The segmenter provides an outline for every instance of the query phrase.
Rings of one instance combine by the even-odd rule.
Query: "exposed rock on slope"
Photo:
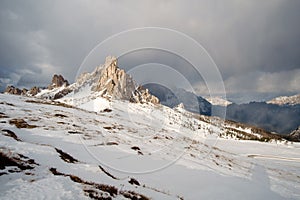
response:
[[[159,99],[156,97],[150,94],[148,90],[136,84],[130,75],[126,74],[126,72],[118,67],[117,61],[116,57],[108,56],[104,64],[97,67],[93,72],[89,73],[82,73],[78,78],[75,83],[66,88],[73,90],[73,95],[83,90],[90,90],[90,93],[99,93],[95,96],[105,97],[109,99],[113,99],[126,100],[137,103],[143,103],[150,102],[155,104],[159,103]]]
[[[7,86],[5,93],[17,95],[34,96],[35,96],[41,92],[41,88],[40,88],[36,86],[33,87],[29,90],[25,88],[22,89],[22,90],[13,86]],[[69,84],[68,81],[64,79],[62,75],[59,75],[55,74],[52,79],[52,80],[51,84],[47,87],[49,91],[50,90],[51,90],[62,87],[66,87],[70,85]],[[65,90],[61,96],[61,91],[59,91],[57,95],[55,93],[56,98],[53,99],[55,99],[60,98],[68,93]],[[70,92],[69,89],[68,91]]]
[[[35,86],[33,87],[29,90],[29,94],[33,96],[34,96],[40,92],[41,90],[41,89]]]
[[[289,140],[300,142],[300,125],[297,129],[291,132],[288,139],[291,139]]]
[[[133,79],[127,74],[126,74],[124,70],[118,68],[117,65],[117,59],[113,57],[107,57],[106,60],[105,64],[102,70],[101,70],[99,79],[96,84],[92,88],[93,91],[102,91],[104,96],[105,95],[111,96],[114,97],[112,98],[129,100],[132,96],[132,92],[135,91],[135,85]]]
[[[158,104],[159,103],[159,99],[158,98],[154,96],[149,93],[148,89],[146,89],[141,86],[139,86],[133,93],[133,95],[130,100],[130,101],[138,103],[143,103],[150,102],[154,104]]]
[[[52,80],[51,84],[47,87],[49,90],[53,90],[52,89],[64,86],[69,86],[69,84],[67,80],[65,79],[64,78],[62,75],[59,75],[55,74],[52,79]]]
[[[6,91],[5,89],[5,93],[17,95],[21,95],[22,91],[20,89],[13,86],[7,86]]]

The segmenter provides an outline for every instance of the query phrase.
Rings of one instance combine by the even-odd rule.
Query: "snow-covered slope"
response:
[[[160,105],[131,103],[119,100],[108,100],[101,97],[96,97],[92,100],[82,100],[81,109],[58,102],[41,99],[10,95],[0,95],[1,128],[0,141],[1,156],[0,177],[0,199],[96,199],[101,197],[109,199],[262,199],[300,199],[300,193],[300,145],[296,143],[274,141],[268,143],[256,141],[238,140],[229,137],[225,140],[223,133],[230,131],[261,136],[250,127],[243,127],[227,122],[223,123],[219,119],[196,115],[186,111],[181,107],[173,109]],[[85,89],[77,95],[84,97]],[[68,101],[64,101],[72,104],[70,96]],[[99,109],[95,105],[104,107]]]
[[[267,102],[267,103],[271,104],[284,105],[295,105],[300,104],[300,94],[296,94],[298,95],[288,96],[283,96],[277,97]]]
[[[207,101],[213,105],[222,106],[227,106],[233,103],[229,101],[222,98],[223,97],[217,96],[207,96],[205,97],[204,97]]]

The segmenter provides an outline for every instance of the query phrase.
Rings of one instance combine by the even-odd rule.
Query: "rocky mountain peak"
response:
[[[117,63],[117,59],[114,57],[108,56],[110,57],[107,57],[104,65],[100,73],[100,77],[96,83],[92,88],[93,92],[94,91],[102,92],[104,96],[111,96],[112,98],[119,99],[129,100],[132,96],[132,92],[135,91],[136,86],[131,76],[127,74],[126,74],[124,70],[118,68]]]
[[[49,90],[53,90],[52,89],[64,86],[69,86],[69,84],[67,80],[61,75],[54,74],[53,79],[52,77],[52,81],[51,83],[48,87]]]
[[[110,56],[105,59],[105,64],[96,68],[92,74],[85,74],[80,77],[80,82],[83,82],[82,79],[84,77],[94,81],[93,85],[91,90],[95,92],[101,92],[103,96],[110,97],[114,99],[128,100],[132,102],[141,103],[150,102],[155,104],[159,103],[159,99],[150,94],[148,90],[143,88],[144,87],[139,86],[134,82],[133,78],[122,69],[118,67],[117,57]]]

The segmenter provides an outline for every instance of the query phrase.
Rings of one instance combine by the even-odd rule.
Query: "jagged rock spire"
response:
[[[112,56],[107,57],[104,65],[100,72],[100,76],[96,84],[92,88],[93,91],[103,92],[102,93],[103,96],[109,96],[115,99],[130,100],[128,101],[139,103],[143,103],[150,102],[155,104],[159,103],[158,98],[150,94],[148,90],[140,86],[137,86],[131,76],[126,73],[123,69],[118,68],[118,63],[116,58]]]

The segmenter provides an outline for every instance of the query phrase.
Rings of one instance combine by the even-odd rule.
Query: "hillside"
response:
[[[223,139],[217,136],[223,130],[204,121],[198,120],[182,110],[174,110],[159,106],[145,105],[114,101],[110,110],[96,113],[48,101],[40,101],[31,98],[7,95],[0,95],[2,115],[1,142],[1,157],[10,160],[2,163],[0,180],[1,184],[1,199],[26,198],[34,199],[47,198],[85,198],[99,196],[114,198],[124,198],[129,195],[157,199],[175,199],[181,197],[185,199],[210,198],[220,198],[224,191],[230,195],[230,199],[254,199],[262,199],[266,197],[274,199],[295,198],[299,195],[297,188],[299,181],[299,145],[279,141],[270,143],[258,142],[240,142],[234,139]],[[239,128],[239,130],[251,133],[250,129]],[[228,129],[234,124],[227,124]],[[173,177],[172,181],[167,177]]]

